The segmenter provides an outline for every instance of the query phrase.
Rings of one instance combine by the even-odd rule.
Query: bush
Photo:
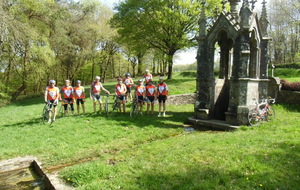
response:
[[[196,77],[197,75],[198,74],[194,71],[184,71],[186,72],[181,72],[180,75],[184,77]]]
[[[300,69],[300,63],[291,63],[287,64],[277,64],[276,63],[275,68],[283,68],[296,69]]]
[[[282,79],[280,80],[281,86],[281,90],[296,91],[300,91],[300,82],[289,82],[286,80]]]

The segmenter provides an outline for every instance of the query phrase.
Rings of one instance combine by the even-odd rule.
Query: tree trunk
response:
[[[167,59],[168,69],[168,79],[172,79],[172,75],[173,61],[173,57],[175,53],[171,53],[167,55]]]

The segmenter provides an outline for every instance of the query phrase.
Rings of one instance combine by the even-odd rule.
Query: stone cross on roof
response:
[[[221,5],[222,3],[222,10],[226,9],[225,8],[225,6],[227,2],[227,0],[222,0]]]
[[[251,6],[252,10],[254,10],[255,6],[255,3],[258,1],[256,0],[252,0],[249,2],[253,5]]]

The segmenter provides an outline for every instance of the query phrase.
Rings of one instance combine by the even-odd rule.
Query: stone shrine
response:
[[[222,0],[223,9],[216,19],[215,19],[208,28],[208,19],[205,13],[205,2],[202,3],[202,11],[199,23],[200,31],[197,39],[199,44],[197,55],[197,96],[195,104],[195,116],[191,120],[204,120],[221,121],[224,123],[232,125],[248,125],[248,111],[255,106],[254,98],[258,100],[268,97],[268,44],[270,39],[267,32],[268,25],[266,5],[266,1],[264,0],[260,19],[254,9],[256,0],[243,0],[242,4],[240,9],[240,0],[228,0],[230,4],[230,11],[226,11],[225,7],[228,1]],[[218,77],[215,77],[214,70],[219,67]]]

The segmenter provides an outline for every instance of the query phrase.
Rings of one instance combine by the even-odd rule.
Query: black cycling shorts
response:
[[[125,102],[126,101],[126,97],[122,95],[118,95],[117,97],[117,101],[120,102]]]
[[[74,111],[73,100],[72,98],[65,98],[67,99],[63,99],[64,105],[64,110],[67,110],[68,109],[68,105],[70,105],[72,111]]]
[[[56,103],[55,100],[49,100],[50,104],[51,103],[49,106],[51,109],[53,104],[54,109],[57,105],[57,101]],[[54,104],[54,102],[55,102],[55,103]]]
[[[144,97],[142,96],[138,96],[138,103],[142,103],[144,101]]]
[[[147,96],[147,103],[152,103],[153,105],[155,101],[155,97],[153,96]]]
[[[161,102],[165,103],[166,101],[166,97],[167,99],[166,95],[159,95],[158,98],[158,102],[161,103]]]
[[[92,94],[92,98],[94,102],[96,101],[100,101],[101,99],[100,94]]]
[[[130,95],[131,91],[131,87],[126,87],[127,91],[126,92],[127,95],[129,93]]]
[[[82,99],[76,99],[76,103],[77,105],[82,104],[84,104],[84,100]]]

